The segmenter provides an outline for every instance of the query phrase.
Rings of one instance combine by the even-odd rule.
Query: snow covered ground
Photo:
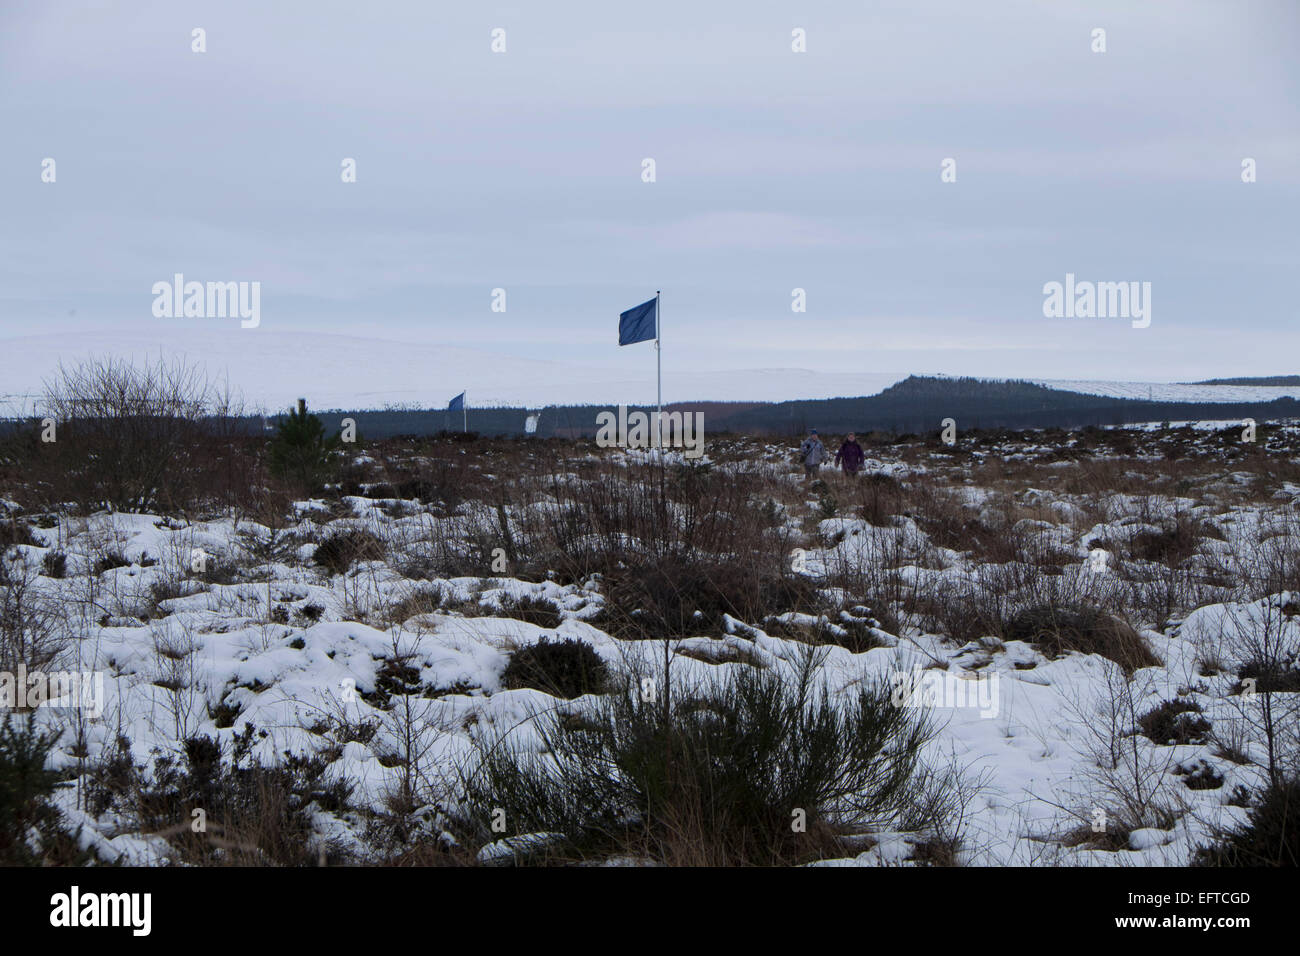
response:
[[[272,763],[286,752],[318,752],[330,741],[327,726],[372,725],[375,733],[337,746],[328,774],[357,783],[356,801],[380,810],[402,773],[391,758],[412,731],[421,737],[427,776],[447,776],[471,753],[474,735],[506,730],[527,741],[532,716],[555,702],[537,690],[504,690],[500,678],[513,651],[553,635],[587,641],[614,672],[641,673],[663,653],[655,641],[619,641],[595,625],[606,599],[598,577],[568,585],[500,576],[408,579],[395,569],[400,552],[418,553],[431,539],[468,539],[501,515],[473,500],[442,516],[416,502],[347,497],[339,503],[300,502],[288,534],[296,547],[276,561],[249,563],[249,542],[268,539],[270,530],[244,518],[184,522],[158,515],[101,514],[32,526],[40,545],[19,545],[9,553],[10,571],[63,604],[78,638],[65,665],[106,675],[100,719],[65,727],[57,768],[76,774],[124,736],[140,764],[194,733],[229,741],[249,722],[260,729],[254,755]],[[988,694],[976,703],[931,703],[942,727],[926,754],[936,767],[952,760],[983,782],[967,812],[959,859],[967,864],[1181,865],[1216,829],[1245,819],[1238,789],[1261,785],[1260,743],[1241,736],[1237,746],[1250,761],[1229,754],[1222,742],[1247,720],[1235,675],[1240,663],[1222,637],[1240,622],[1274,619],[1277,642],[1300,651],[1299,596],[1281,593],[1255,601],[1214,602],[1142,632],[1160,663],[1123,678],[1119,666],[1100,656],[1070,653],[1052,660],[1036,645],[987,637],[961,644],[922,629],[876,632],[881,646],[859,653],[827,645],[819,677],[831,694],[847,701],[863,681],[921,673]],[[1089,524],[1085,496],[1031,488],[1018,500],[1060,520],[1035,523],[1062,555],[1061,579],[1087,589],[1114,572],[1096,561],[1099,540],[1113,549],[1177,514],[1213,522],[1223,537],[1202,542],[1204,555],[1227,560],[1261,538],[1272,506],[1218,506],[1189,498],[1114,496],[1104,503],[1110,518]],[[810,576],[835,567],[868,570],[893,563],[900,579],[950,594],[997,570],[966,552],[936,545],[911,517],[874,525],[859,517],[837,516],[818,520],[802,566]],[[671,642],[682,673],[707,682],[725,669],[750,666],[792,671],[808,646],[765,631],[763,622],[731,620],[726,637],[696,636]],[[1171,825],[1132,828],[1119,848],[1103,849],[1085,839],[1090,824],[1105,826],[1125,786],[1124,773],[1099,767],[1097,754],[1117,742],[1133,748],[1136,776],[1160,806],[1178,808]],[[90,813],[80,784],[59,791],[61,804],[100,858],[140,864],[161,863],[170,853],[164,839],[128,830],[121,816]],[[1136,714],[1172,699],[1199,707],[1216,732],[1175,746],[1136,735],[1127,725],[1111,738],[1119,686]],[[388,561],[365,561],[334,575],[312,560],[322,533],[362,527],[389,543]],[[400,658],[416,667],[420,689],[401,715],[374,699],[385,662]],[[894,864],[909,858],[913,836],[880,832],[870,848],[839,863]],[[318,838],[346,845],[362,860],[371,852],[354,820],[317,812]],[[524,595],[554,603],[561,623],[548,629],[513,618],[501,608]],[[887,456],[870,458],[867,470],[907,478],[927,470]],[[191,573],[196,552],[218,568],[241,565],[233,578],[204,580]],[[391,616],[412,595],[425,595],[438,610]],[[50,578],[44,558],[56,550],[66,555],[66,576]],[[555,503],[540,499],[506,509],[511,521]],[[966,498],[977,507],[989,494],[968,486]],[[1290,487],[1280,506],[1300,500],[1300,488]],[[1200,775],[1219,781],[1203,788],[1187,783]]]

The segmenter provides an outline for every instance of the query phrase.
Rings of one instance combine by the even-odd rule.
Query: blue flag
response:
[[[450,400],[448,407],[448,411],[462,410],[464,406],[465,391]]]
[[[619,345],[623,346],[657,338],[657,297],[620,314],[619,333]]]

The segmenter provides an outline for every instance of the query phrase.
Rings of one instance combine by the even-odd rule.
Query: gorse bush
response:
[[[99,575],[111,570],[123,567],[129,567],[132,563],[118,550],[105,550],[96,560],[93,567],[95,574]]]
[[[66,553],[57,550],[47,552],[42,558],[42,573],[47,577],[60,580],[66,576],[67,566]]]
[[[502,676],[502,685],[508,689],[533,688],[563,699],[571,699],[590,693],[601,693],[609,679],[605,663],[588,643],[574,639],[551,642],[544,638],[540,642],[520,648],[512,653],[508,664]]]
[[[1245,662],[1238,668],[1237,675],[1241,682],[1253,681],[1253,691],[1260,693],[1291,693],[1300,692],[1300,666],[1295,658],[1281,653],[1275,653],[1271,655],[1256,653],[1252,659]]]
[[[1159,744],[1177,744],[1202,743],[1211,728],[1211,724],[1201,714],[1202,707],[1194,701],[1181,699],[1164,701],[1138,717],[1138,725],[1145,736]]]
[[[1300,865],[1300,778],[1293,778],[1268,787],[1250,812],[1247,824],[1238,830],[1223,834],[1215,844],[1198,848],[1193,857],[1193,865],[1224,867],[1295,867]]]
[[[330,813],[347,809],[353,784],[326,778],[327,765],[322,758],[285,753],[281,763],[267,767],[252,759],[255,730],[250,723],[234,740],[228,757],[219,742],[202,735],[183,741],[179,757],[159,756],[148,775],[127,763],[114,769],[107,791],[98,796],[100,803],[139,820],[142,831],[162,834],[182,861],[192,864],[279,865],[312,865],[320,860],[313,848],[313,806]],[[192,826],[195,808],[204,811],[204,829],[196,833]]]
[[[742,666],[709,684],[675,688],[658,700],[639,683],[581,709],[540,713],[532,722],[539,747],[526,747],[508,739],[481,740],[478,760],[463,773],[464,801],[458,821],[469,841],[487,842],[502,838],[489,829],[495,811],[503,809],[511,835],[542,833],[563,835],[565,856],[590,861],[628,852],[672,864],[750,865],[795,863],[844,854],[839,835],[899,818],[919,796],[918,753],[933,733],[923,711],[893,706],[886,684],[863,685],[851,699],[835,703],[818,681],[813,654],[791,674]]]
[[[59,776],[46,768],[48,756],[58,737],[57,732],[42,733],[36,729],[34,714],[18,720],[7,712],[0,722],[0,865],[13,866],[82,862],[73,836],[66,831],[61,814],[50,800]]]
[[[375,535],[363,529],[352,528],[336,532],[325,538],[318,546],[313,555],[315,562],[335,574],[345,574],[355,562],[381,559],[384,555],[383,545]]]
[[[6,521],[0,521],[0,548],[6,548],[13,545],[43,546],[41,541],[35,537],[29,524],[15,517],[11,517]]]

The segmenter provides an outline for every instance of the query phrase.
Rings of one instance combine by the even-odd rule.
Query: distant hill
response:
[[[1072,392],[1023,381],[993,381],[970,378],[936,378],[912,376],[871,397],[778,403],[707,421],[705,429],[796,434],[812,427],[831,432],[877,429],[898,433],[935,431],[945,417],[956,419],[959,428],[1035,428],[1125,424],[1149,421],[1295,417],[1300,414],[1300,402],[1291,397],[1265,402],[1192,402],[1146,401]]]
[[[667,412],[703,412],[706,435],[732,433],[791,438],[815,428],[825,434],[878,431],[900,434],[922,434],[936,432],[945,418],[954,418],[959,429],[1083,427],[1169,421],[1231,421],[1300,418],[1300,400],[1291,396],[1255,398],[1251,400],[1154,400],[1077,392],[1026,381],[911,376],[871,396],[768,402],[685,402],[666,405]],[[577,404],[536,407],[469,407],[468,430],[488,436],[524,435],[526,419],[537,416],[536,437],[588,438],[596,434],[596,415],[612,405]],[[315,410],[330,433],[339,429],[344,418],[353,418],[362,437],[425,436],[462,429],[462,415],[441,409],[397,408],[381,410]],[[280,416],[248,417],[246,426],[251,434],[274,428]],[[649,412],[654,409],[643,405],[629,408]],[[0,434],[13,426],[0,423]]]
[[[990,381],[985,379],[912,376],[872,396],[764,403],[694,402],[665,405],[666,411],[703,412],[706,434],[739,433],[791,437],[814,427],[825,433],[881,431],[918,434],[937,430],[944,418],[955,418],[959,428],[1039,428],[1129,424],[1156,421],[1220,420],[1300,418],[1300,400],[1286,396],[1268,401],[1204,402],[1150,401],[1073,392],[1024,381]],[[596,416],[610,405],[566,405],[540,409],[511,408],[469,409],[469,430],[488,435],[522,434],[526,417],[539,414],[536,436],[594,437]],[[345,416],[354,418],[363,436],[377,438],[403,434],[428,434],[461,427],[460,415],[432,410],[413,410],[316,412],[332,431]],[[635,406],[636,410],[653,411],[645,406]]]
[[[1284,376],[1261,377],[1246,377],[1213,379],[1190,383],[1194,385],[1221,385],[1244,386],[1273,387],[1293,387],[1300,386],[1300,375],[1282,375]]]

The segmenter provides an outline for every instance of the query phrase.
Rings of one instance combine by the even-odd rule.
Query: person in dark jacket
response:
[[[834,464],[841,467],[846,476],[855,476],[862,467],[865,457],[863,450],[856,441],[854,433],[849,433],[835,455]]]

